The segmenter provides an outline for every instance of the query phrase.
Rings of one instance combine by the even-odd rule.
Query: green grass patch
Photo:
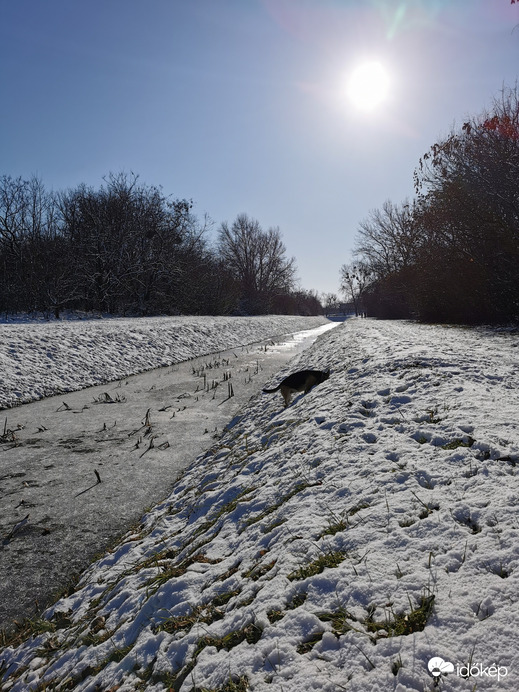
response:
[[[269,572],[275,565],[277,561],[276,558],[268,563],[261,565],[256,565],[252,568],[242,574],[243,577],[251,579],[255,581]]]
[[[306,592],[302,592],[295,595],[294,596],[291,601],[287,603],[287,609],[295,609],[300,606],[303,605],[307,598],[307,594]]]
[[[16,647],[30,637],[35,637],[44,633],[54,633],[58,628],[55,622],[38,617],[32,619],[28,618],[21,621],[14,621],[15,628],[15,632],[8,632],[3,629],[0,633],[0,645],[3,647],[11,646]]]
[[[299,644],[296,648],[297,653],[302,654],[300,655],[307,653],[312,650],[313,647],[321,640],[324,633],[324,629],[323,631],[319,631],[311,634],[306,641]]]
[[[215,597],[212,602],[213,606],[217,608],[222,606],[226,604],[234,597],[240,594],[241,589],[238,589],[229,591],[220,594]]]
[[[370,508],[370,504],[366,502],[364,502],[353,506],[349,511],[348,509],[348,516],[353,516],[360,511],[364,509]]]
[[[177,564],[165,563],[160,563],[157,559],[155,565],[161,571],[157,574],[149,579],[141,588],[146,588],[153,587],[151,593],[155,593],[158,588],[169,580],[183,575],[191,565],[195,563],[214,564],[221,562],[221,559],[210,559],[202,553],[198,552]],[[197,550],[201,547],[198,545]]]
[[[222,649],[229,651],[244,641],[246,641],[250,644],[257,643],[261,637],[263,632],[262,628],[253,623],[251,623],[240,630],[233,631],[221,637],[203,636],[198,642],[195,652],[195,659],[206,646],[213,646],[219,651]]]
[[[412,526],[417,521],[411,518],[407,518],[409,519],[406,519],[399,521],[399,525],[403,528]]]
[[[302,580],[308,577],[316,575],[323,572],[327,568],[336,568],[346,557],[346,553],[342,551],[334,551],[329,553],[325,553],[321,555],[315,560],[305,566],[300,568],[289,574],[287,578],[292,581]]]
[[[160,587],[171,579],[184,575],[187,570],[188,564],[187,562],[183,562],[178,565],[161,566],[162,571],[158,574],[152,577],[144,584],[142,588],[148,588],[152,587],[151,594],[155,593]]]
[[[217,519],[224,514],[233,512],[240,502],[244,501],[245,497],[255,491],[257,488],[256,486],[252,486],[242,490],[235,498],[221,507],[217,512],[214,518]]]
[[[154,632],[164,631],[170,634],[180,631],[189,631],[197,621],[208,625],[224,617],[224,612],[220,610],[213,604],[209,604],[195,607],[188,615],[173,616],[164,620],[154,630]]]
[[[423,630],[432,612],[435,598],[433,594],[432,596],[422,596],[417,607],[409,611],[396,614],[391,610],[387,611],[387,614],[384,620],[376,621],[373,619],[374,607],[368,610],[368,617],[364,620],[364,624],[368,632],[374,635],[374,640],[381,638],[387,638],[412,634]]]
[[[239,563],[238,565],[234,566],[218,577],[217,578],[218,581],[224,581],[239,571],[240,567]]]
[[[273,523],[266,526],[262,529],[264,534],[268,534],[269,533],[273,530],[287,521],[287,519],[285,518],[278,518],[278,519],[273,522]]]
[[[90,646],[97,646],[103,643],[113,636],[114,632],[113,630],[106,630],[101,634],[92,632],[88,632],[81,640],[83,645]]]
[[[250,689],[248,680],[247,676],[242,676],[237,679],[230,678],[222,687],[216,688],[201,688],[197,687],[193,688],[192,692],[246,692]]]
[[[446,444],[441,446],[442,449],[447,450],[454,450],[460,448],[460,447],[465,448],[469,448],[473,445],[475,441],[473,438],[469,437],[468,440],[459,439],[455,439]]]
[[[260,521],[274,512],[286,502],[288,501],[297,494],[301,492],[312,484],[305,482],[301,482],[296,485],[287,495],[283,496],[280,500],[270,507],[266,509],[258,515],[254,517],[248,519],[245,523],[246,527],[250,526]]]
[[[335,517],[331,520],[328,520],[328,527],[322,531],[319,537],[322,537],[326,535],[334,535],[347,529],[348,527],[348,523],[347,519]]]
[[[192,542],[198,537],[210,529],[214,526],[216,522],[218,517],[212,519],[202,523],[194,532],[191,538]]]
[[[391,666],[391,670],[392,674],[396,677],[399,671],[403,666],[401,655],[400,655],[392,662]]]
[[[139,692],[144,692],[149,688],[150,684],[162,683],[166,690],[174,690],[179,688],[175,687],[177,679],[177,675],[167,672],[157,673],[153,673],[148,669],[139,671],[136,671],[136,676],[141,680],[135,685],[135,690]]]
[[[333,634],[338,637],[355,628],[348,623],[356,621],[355,617],[344,608],[340,607],[336,612],[325,612],[316,614],[319,619],[324,622],[330,622],[332,627]]]
[[[244,600],[239,602],[236,607],[241,608],[242,608],[246,607],[250,605],[254,602],[256,595],[256,594],[251,595],[251,596]]]
[[[110,663],[114,662],[117,663],[123,660],[133,648],[133,644],[128,646],[121,649],[116,649],[111,652],[107,657],[104,662],[103,668]]]
[[[285,614],[283,610],[277,609],[273,609],[269,611],[266,613],[270,623],[273,624],[283,618]]]

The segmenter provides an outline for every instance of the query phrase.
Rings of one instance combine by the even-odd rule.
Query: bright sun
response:
[[[376,61],[371,61],[360,64],[356,67],[351,74],[347,86],[347,94],[356,107],[365,111],[372,111],[384,101],[388,96],[390,84],[390,78],[388,72],[380,62]]]

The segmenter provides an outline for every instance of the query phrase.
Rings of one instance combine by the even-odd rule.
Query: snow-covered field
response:
[[[59,393],[67,392],[118,379],[153,368],[170,365],[198,356],[248,344],[292,331],[307,329],[327,322],[324,317],[262,316],[258,317],[187,317],[93,320],[66,322],[11,324],[0,324],[0,408],[9,407]]]
[[[176,690],[331,691],[517,690],[519,686],[519,390],[518,335],[457,328],[354,319],[320,337],[286,372],[307,366],[332,369],[330,378],[284,410],[280,395],[257,394],[231,423],[223,437],[188,468],[168,499],[145,515],[139,527],[85,573],[75,592],[47,610],[46,632],[0,653],[4,690]]]

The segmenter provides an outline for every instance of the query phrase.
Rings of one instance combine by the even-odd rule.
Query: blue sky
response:
[[[67,189],[82,182],[97,187],[108,172],[135,171],[145,183],[160,185],[175,198],[192,198],[197,216],[208,214],[217,225],[246,212],[266,228],[279,226],[289,255],[296,257],[302,287],[323,292],[338,292],[340,266],[350,260],[358,223],[388,198],[397,203],[413,195],[412,174],[420,156],[453,126],[488,107],[504,85],[515,85],[519,68],[519,5],[506,0],[87,0],[0,0],[0,174],[27,177],[36,174],[52,189]],[[346,96],[347,79],[356,65],[373,58],[385,67],[390,81],[387,98],[369,112],[358,109]]]

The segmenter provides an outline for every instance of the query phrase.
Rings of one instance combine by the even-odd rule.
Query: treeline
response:
[[[355,297],[359,310],[380,318],[416,318],[426,321],[473,323],[517,321],[519,317],[519,96],[517,88],[504,90],[494,102],[491,110],[471,119],[437,143],[422,157],[414,174],[416,198],[398,205],[388,201],[360,225],[355,248],[356,263],[341,268],[342,288]]]
[[[319,314],[322,310],[316,294],[295,289],[295,260],[287,258],[279,229],[263,230],[257,221],[241,215],[230,225],[222,223],[216,242],[211,244],[208,238],[210,223],[206,217],[202,223],[192,214],[192,202],[166,197],[160,188],[141,183],[135,174],[109,174],[98,190],[84,185],[63,192],[49,192],[38,178],[26,180],[5,175],[0,178],[0,311],[6,315],[21,312],[52,314],[57,317],[66,309],[117,315],[190,314]]]

